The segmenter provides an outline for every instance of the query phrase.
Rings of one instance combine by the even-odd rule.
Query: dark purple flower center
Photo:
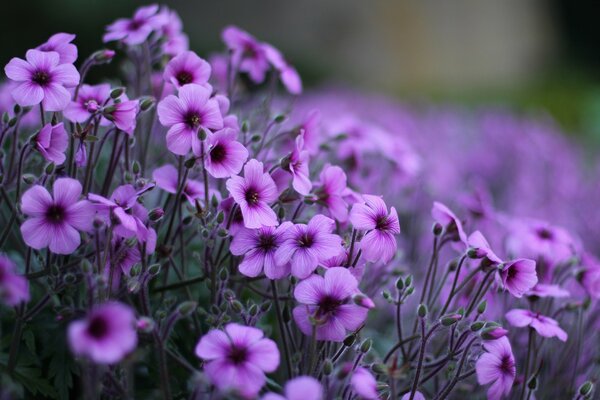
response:
[[[183,86],[184,85],[193,82],[193,78],[192,74],[187,71],[180,71],[176,76],[176,78],[179,84]]]
[[[537,230],[537,233],[540,239],[547,240],[552,240],[554,236],[552,232],[549,229],[545,228],[541,228]]]
[[[52,223],[60,223],[64,220],[65,214],[65,210],[63,206],[56,204],[54,204],[49,207],[48,208],[45,215],[47,220]]]
[[[389,219],[387,215],[381,215],[377,217],[375,229],[382,231],[390,230],[391,228],[392,222],[390,218]]]
[[[189,112],[184,118],[185,123],[190,127],[193,128],[197,128],[201,123],[202,119],[200,115],[196,112]]]
[[[142,27],[144,23],[144,21],[142,20],[132,19],[129,24],[128,26],[128,30],[132,31],[136,31]]]
[[[317,315],[320,316],[332,314],[336,312],[338,308],[343,302],[338,299],[331,296],[325,296],[320,299],[318,305],[319,309]]]
[[[107,320],[102,316],[97,315],[97,316],[92,317],[88,325],[87,332],[90,336],[96,339],[101,339],[108,333],[109,329],[109,325]]]
[[[314,238],[313,236],[308,234],[309,233],[304,233],[298,238],[297,242],[299,247],[303,248],[307,248],[312,246],[314,243]]]
[[[34,72],[31,79],[34,82],[41,86],[44,86],[50,83],[50,75],[45,71],[37,70],[39,71]]]
[[[248,353],[246,348],[234,345],[232,345],[229,351],[228,358],[233,364],[238,365],[243,364],[241,363],[247,362],[246,361],[248,357]]]
[[[85,107],[88,112],[94,112],[98,110],[99,108],[98,102],[94,99],[90,99],[86,101],[85,100],[84,105]]]
[[[509,267],[507,273],[507,280],[512,280],[517,276],[517,272],[516,268],[512,267]]]
[[[263,234],[265,233],[259,235],[257,247],[265,252],[267,252],[271,250],[275,247],[276,243],[275,242],[275,237],[271,234]]]
[[[211,161],[217,163],[222,162],[226,157],[226,152],[225,147],[221,144],[219,143],[211,149],[210,154]]]
[[[249,205],[254,205],[258,204],[259,200],[259,195],[258,191],[254,188],[248,188],[246,191],[245,195],[245,199]]]
[[[500,369],[504,374],[513,375],[515,371],[515,365],[513,360],[509,354],[505,354],[501,360]]]

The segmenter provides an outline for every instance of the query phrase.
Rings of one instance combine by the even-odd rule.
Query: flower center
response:
[[[319,308],[318,315],[325,315],[334,313],[342,303],[341,301],[337,299],[330,296],[324,296],[318,303]]]
[[[540,238],[544,240],[552,240],[554,236],[552,232],[548,229],[545,228],[541,228],[537,230],[537,233]]]
[[[99,108],[98,103],[96,100],[92,99],[85,101],[84,105],[88,112],[96,112]]]
[[[54,204],[48,208],[45,215],[47,219],[51,222],[56,223],[60,223],[63,221],[65,212],[63,207],[59,205],[55,204]]]
[[[262,250],[266,252],[274,248],[275,246],[275,239],[273,235],[267,234],[261,234],[259,237],[258,243],[257,247]]]
[[[233,345],[230,349],[228,356],[229,360],[233,363],[237,365],[244,363],[247,359],[248,355],[247,349],[245,348]]]
[[[259,194],[257,190],[253,188],[251,188],[246,191],[245,198],[248,204],[252,205],[256,205],[259,201]]]
[[[135,31],[141,28],[143,24],[143,22],[144,21],[132,19],[134,20],[131,20],[128,26],[128,29],[132,31]]]
[[[377,217],[376,221],[376,225],[375,229],[382,231],[387,230],[389,230],[391,226],[391,222],[386,215],[382,215]]]
[[[50,82],[50,77],[47,72],[38,70],[33,74],[32,79],[33,81],[41,86],[45,86],[46,85]]]
[[[193,75],[186,71],[182,71],[177,74],[176,78],[180,85],[184,86],[183,85],[191,83],[193,80]]]
[[[226,155],[225,147],[220,144],[218,144],[212,148],[210,152],[210,157],[212,162],[216,162],[217,163],[221,162],[225,159]]]
[[[501,363],[500,368],[503,373],[512,375],[514,373],[514,369],[515,367],[514,362],[511,357],[508,354],[503,356]]]
[[[185,117],[185,121],[187,125],[193,128],[197,128],[200,124],[201,122],[201,118],[198,114],[194,113],[190,113]]]
[[[304,234],[298,238],[298,246],[303,248],[307,248],[312,246],[314,242],[313,236],[306,233]]]
[[[104,337],[108,332],[108,323],[102,316],[96,316],[91,319],[88,326],[87,331],[89,335],[96,339],[100,339]]]

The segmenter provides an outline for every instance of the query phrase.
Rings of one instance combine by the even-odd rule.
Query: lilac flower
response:
[[[449,236],[453,241],[459,241],[467,244],[467,237],[462,227],[462,223],[448,207],[439,202],[434,202],[431,214],[435,221],[442,225],[445,229],[445,234]]]
[[[554,298],[563,298],[571,296],[568,290],[562,288],[558,285],[554,284],[548,284],[538,283],[531,289],[524,294],[528,296],[533,296],[541,298],[551,297]]]
[[[15,264],[6,256],[0,253],[0,298],[6,305],[14,306],[22,302],[27,302],[30,298],[28,282],[26,278],[15,273]]]
[[[84,140],[80,140],[76,151],[74,157],[75,165],[80,168],[86,166],[87,164],[87,152]]]
[[[184,86],[179,90],[178,97],[174,95],[169,95],[159,103],[157,109],[160,122],[163,126],[170,127],[166,137],[168,149],[176,155],[186,155],[192,149],[195,155],[201,155],[201,147],[197,132],[202,129],[208,132],[223,128],[223,121],[217,101],[210,98],[210,90],[202,86],[194,84],[189,84]]]
[[[323,400],[323,389],[319,381],[312,377],[308,376],[299,376],[287,382],[284,388],[284,396],[273,393],[268,393],[261,398],[261,400]]]
[[[587,293],[594,299],[600,299],[600,262],[595,257],[588,253],[584,253],[581,260],[582,270],[579,275],[579,281]]]
[[[516,327],[523,327],[528,326],[532,328],[541,336],[549,338],[555,337],[564,342],[566,341],[568,336],[566,332],[561,329],[557,321],[551,318],[529,310],[521,309],[513,309],[508,312],[505,317],[510,324]]]
[[[537,284],[538,280],[536,270],[536,265],[535,261],[527,259],[518,259],[509,262],[503,265],[499,273],[500,279],[504,288],[508,290],[512,295],[518,298],[522,297],[524,293],[533,288]]]
[[[54,253],[61,254],[72,254],[79,245],[81,240],[78,230],[86,232],[92,230],[92,222],[95,211],[93,206],[87,201],[79,199],[82,192],[81,184],[76,180],[69,178],[59,178],[53,184],[53,196],[42,186],[36,185],[25,192],[21,199],[21,208],[24,214],[30,217],[21,226],[21,232],[26,245],[38,250],[47,247]]]
[[[76,99],[70,103],[64,111],[64,115],[69,121],[82,123],[87,121],[98,112],[106,104],[110,97],[111,88],[109,84],[90,85],[84,84],[79,89],[78,95]],[[102,125],[107,125],[108,121],[103,118]]]
[[[350,221],[355,229],[367,231],[366,235],[362,239],[360,243],[362,253],[368,261],[375,262],[380,260],[385,264],[394,256],[397,246],[395,235],[400,233],[400,227],[397,213],[394,207],[391,207],[389,213],[386,205],[380,197],[371,195],[363,195],[366,204],[357,203],[353,205],[350,215]]]
[[[92,310],[85,319],[72,322],[68,328],[68,341],[73,352],[77,355],[89,357],[94,362],[100,364],[114,364],[121,360],[137,346],[137,334],[135,328],[135,315],[131,308],[123,304],[115,302],[109,302],[101,305]]]
[[[21,83],[11,92],[14,99],[20,106],[32,106],[41,103],[46,111],[62,111],[69,103],[71,95],[66,88],[75,87],[79,82],[80,76],[73,64],[59,64],[59,54],[55,52],[45,52],[31,49],[26,52],[26,60],[13,57],[5,67],[5,73],[9,79]]]
[[[424,396],[420,391],[416,391],[414,396],[413,399],[414,400],[426,400]],[[401,398],[401,400],[410,400],[411,392],[404,394]]]
[[[122,18],[117,20],[110,25],[106,27],[107,31],[103,37],[103,42],[122,41],[126,44],[131,46],[143,43],[153,31],[161,27],[165,23],[164,15],[157,14],[159,7],[155,4],[138,8],[131,19]]]
[[[46,52],[55,52],[59,54],[59,64],[73,64],[76,60],[78,56],[78,52],[77,47],[71,43],[77,35],[65,33],[56,33],[49,38],[45,43],[37,47],[37,49]]]
[[[340,167],[336,166],[326,165],[323,169],[320,176],[319,186],[315,192],[319,203],[326,207],[331,217],[341,222],[345,222],[348,217],[348,205],[343,196],[347,188],[346,184],[347,180],[346,175]]]
[[[182,22],[179,16],[176,12],[165,7],[160,13],[164,19],[161,29],[162,34],[165,41],[163,45],[163,52],[168,55],[175,56],[189,49],[189,40],[186,34],[182,32]]]
[[[108,283],[110,280],[110,273],[112,270],[113,276],[112,282],[114,291],[118,290],[122,274],[123,275],[129,275],[132,268],[135,264],[141,261],[141,254],[136,245],[130,246],[124,238],[115,238],[111,243],[112,250],[104,268],[103,275]]]
[[[107,107],[103,109],[102,114],[106,119],[114,123],[115,126],[120,130],[127,133],[131,137],[136,129],[136,121],[139,110],[139,100],[129,100],[124,93],[117,101],[110,101]]]
[[[341,243],[341,239],[338,235],[332,234],[335,227],[335,222],[331,219],[319,214],[315,216],[306,224],[296,224],[287,230],[284,237],[284,241],[277,251],[275,256],[282,264],[291,261],[291,271],[292,275],[298,278],[303,279],[309,276],[317,267],[321,263],[335,256],[344,251]]]
[[[311,317],[316,321],[316,339],[340,342],[345,338],[347,330],[354,331],[364,322],[367,316],[368,309],[355,304],[352,300],[354,294],[359,293],[357,281],[347,269],[342,267],[334,267],[326,270],[324,277],[313,275],[301,281],[294,290],[294,297],[301,304],[294,308],[293,313],[294,319],[299,328],[305,335],[312,336],[313,328]]]
[[[154,170],[152,174],[153,180],[156,182],[157,186],[169,193],[176,194],[178,189],[179,178],[177,170],[174,166],[168,164]],[[192,179],[187,179],[182,190],[182,194],[193,206],[196,199],[201,199],[204,195],[204,188],[203,183]]]
[[[379,394],[377,390],[377,383],[374,377],[368,370],[363,367],[358,367],[352,374],[350,381],[351,386],[353,391],[362,399],[369,400],[375,400],[379,399]]]
[[[295,145],[293,150],[289,157],[289,161],[287,169],[292,175],[293,178],[292,183],[294,190],[300,194],[305,196],[309,194],[312,187],[312,183],[309,177],[309,168],[308,164],[309,160],[309,155],[308,151],[304,149],[304,138],[302,133],[296,137]]]
[[[63,122],[56,125],[49,123],[43,126],[39,133],[34,138],[35,147],[42,155],[46,160],[52,162],[57,165],[63,164],[66,158],[65,153],[68,146],[68,135],[64,128]]]
[[[173,84],[176,88],[180,88],[185,85],[190,84],[195,84],[203,86],[210,90],[208,82],[211,72],[210,64],[192,51],[186,51],[171,59],[165,68],[163,76],[164,80]]]
[[[208,136],[206,143],[207,147],[204,164],[209,174],[216,178],[225,178],[238,174],[241,170],[248,157],[248,151],[244,145],[236,140],[237,136],[237,131],[231,128],[225,128]]]
[[[263,46],[266,58],[279,74],[282,83],[288,92],[295,95],[298,95],[302,93],[302,83],[299,75],[295,68],[288,64],[279,50],[268,44],[264,43]]]
[[[275,372],[279,364],[280,356],[276,344],[271,340],[263,337],[263,332],[257,328],[230,323],[225,326],[224,330],[213,329],[201,338],[195,349],[195,354],[205,360],[204,371],[209,380],[220,390],[235,390],[244,396],[252,398],[256,396],[265,383],[265,373]]]
[[[493,400],[498,400],[509,394],[513,385],[515,379],[516,373],[515,359],[509,342],[506,336],[496,340],[484,342],[483,346],[485,351],[479,358],[476,363],[476,372],[478,383],[481,385],[491,384],[487,393],[488,399]]]
[[[280,279],[290,274],[290,267],[287,262],[283,263],[275,257],[276,251],[283,242],[285,232],[293,225],[287,221],[277,227],[263,227],[256,229],[241,228],[234,236],[230,246],[230,250],[233,255],[245,257],[238,267],[241,274],[246,276],[255,277],[259,275],[263,270],[268,279]]]
[[[224,42],[232,53],[232,64],[241,72],[247,73],[252,81],[256,83],[260,83],[264,81],[266,73],[269,69],[269,63],[265,51],[264,46],[248,33],[234,26],[229,26],[224,29],[222,36]]]
[[[470,249],[474,254],[474,258],[481,259],[481,265],[484,267],[489,267],[496,266],[504,262],[494,253],[489,244],[483,235],[480,231],[474,231],[468,238],[467,243]]]
[[[276,215],[269,205],[269,204],[277,199],[277,192],[275,184],[273,180],[269,174],[264,172],[262,163],[252,158],[244,167],[244,177],[236,176],[231,177],[226,183],[226,187],[233,198],[240,208],[243,216],[245,227],[253,229],[265,226],[276,226],[278,223]]]

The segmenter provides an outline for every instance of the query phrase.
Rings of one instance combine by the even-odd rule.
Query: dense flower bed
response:
[[[385,98],[334,88],[304,95],[300,75],[276,48],[231,25],[223,30],[224,52],[201,57],[190,50],[177,13],[153,4],[107,26],[103,40],[107,46],[79,62],[75,34],[59,33],[5,65],[6,81],[0,91],[0,175],[0,295],[1,301],[0,398],[98,398],[401,399],[490,398],[591,398],[598,373],[597,335],[600,264],[593,255],[600,223],[594,161],[584,162],[584,152],[565,138],[547,116],[520,116],[506,110],[401,105]],[[88,70],[119,61],[122,72],[94,84],[86,80]]]

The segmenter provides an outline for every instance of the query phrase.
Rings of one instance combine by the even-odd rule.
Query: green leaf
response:
[[[52,384],[42,377],[41,371],[39,369],[30,367],[17,367],[14,372],[14,376],[16,381],[23,385],[25,389],[34,395],[40,395],[56,399],[58,395]]]

